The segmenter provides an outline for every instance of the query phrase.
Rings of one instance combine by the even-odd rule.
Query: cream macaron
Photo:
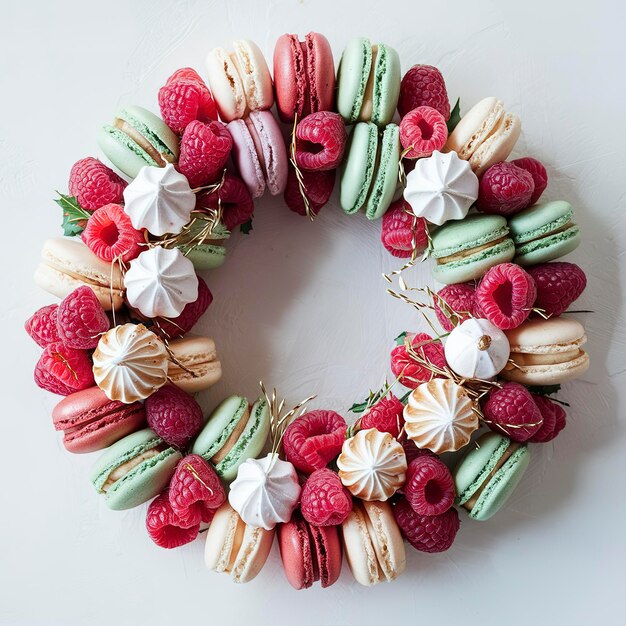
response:
[[[584,328],[579,322],[571,318],[561,317],[546,319],[541,318],[528,320],[516,328],[505,332],[510,344],[510,361],[500,374],[505,379],[528,385],[546,385],[559,384],[577,378],[589,368],[589,356],[582,348],[587,339]]]
[[[209,388],[220,380],[222,373],[221,364],[218,358],[215,343],[212,338],[189,334],[182,338],[169,342],[170,356],[170,362],[168,368],[168,378],[176,385],[188,393],[193,394]]]

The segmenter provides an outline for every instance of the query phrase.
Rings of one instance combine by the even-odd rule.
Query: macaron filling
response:
[[[360,105],[360,111],[358,111],[358,121],[368,121],[373,118],[374,98],[380,88],[376,89],[376,69],[378,61],[379,47],[374,43],[371,47],[369,70],[363,94]],[[363,69],[365,74],[366,68]]]
[[[225,459],[239,440],[250,418],[251,412],[251,408],[249,404],[245,409],[240,418],[233,425],[232,421],[223,432],[219,441],[223,441],[223,444],[219,449],[210,459],[215,466]],[[231,430],[228,435],[224,441],[224,439],[227,430]],[[232,425],[232,429],[229,427]]]
[[[569,211],[556,219],[538,228],[532,230],[521,232],[516,232],[514,228],[511,229],[511,236],[516,244],[529,243],[543,238],[549,235],[554,235],[565,231],[577,225],[572,223],[573,211]]]
[[[463,249],[458,252],[445,256],[437,257],[436,260],[437,264],[445,264],[458,262],[477,255],[485,250],[496,247],[510,239],[505,235],[497,239],[477,246],[472,248],[467,248]]]
[[[160,446],[146,450],[135,457],[119,465],[113,469],[102,486],[101,491],[106,493],[117,481],[121,479],[142,463],[157,456],[167,448],[167,446]]]
[[[156,137],[153,133],[150,133],[146,126],[139,123],[135,120],[137,128],[125,120],[120,118],[115,118],[113,127],[125,135],[145,153],[150,157],[150,161],[155,165],[164,166],[169,162],[174,162],[174,156]]]
[[[492,110],[484,119],[479,127],[475,130],[467,141],[458,151],[459,157],[468,161],[487,138],[494,133],[496,128],[500,125],[504,116],[504,110],[502,102],[498,100],[494,104]]]

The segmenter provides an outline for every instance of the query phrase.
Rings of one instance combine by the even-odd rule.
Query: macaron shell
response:
[[[119,109],[116,113],[116,117],[125,121],[139,132],[162,154],[169,154],[167,160],[173,162],[177,160],[179,156],[180,144],[180,139],[165,123],[160,117],[148,110],[142,107],[134,105],[129,105]]]
[[[206,63],[209,85],[217,107],[221,120],[227,123],[243,117],[246,111],[247,105],[246,96],[241,78],[235,63],[228,52],[223,47],[217,47],[209,52]]]
[[[254,579],[260,572],[267,560],[270,553],[275,533],[275,529],[267,530],[263,528],[246,525],[241,545],[232,569],[232,575],[234,582],[241,583],[247,583]]]
[[[300,518],[284,524],[280,524],[278,528],[278,540],[281,559],[286,576],[291,586],[298,590],[311,587],[316,579],[314,568],[311,541],[306,522]]]
[[[306,69],[309,91],[309,106],[310,112],[325,111],[334,111],[335,89],[335,75],[334,60],[330,44],[324,35],[315,32],[311,32],[306,35],[304,45],[307,51],[306,60]]]
[[[436,229],[432,235],[433,255],[436,258],[446,257],[462,251],[477,247],[502,238],[508,235],[509,229],[505,218],[498,215],[471,214],[462,220],[451,221]]]
[[[487,169],[496,163],[506,160],[514,148],[517,141],[521,133],[521,121],[519,117],[513,114],[506,113],[499,124],[493,131],[480,145],[472,155],[469,161],[472,168],[477,176],[481,176]]]
[[[547,354],[563,352],[568,352],[583,345],[586,341],[586,336],[584,326],[574,318],[566,316],[560,316],[547,319],[539,318],[532,318],[527,320],[518,327],[505,331],[510,345],[511,353]]]
[[[294,114],[297,113],[299,118],[303,116],[306,109],[307,76],[304,70],[305,61],[301,44],[297,35],[291,34],[284,34],[276,41],[273,57],[273,72],[275,96],[277,109],[280,119],[284,122],[293,122]]]
[[[511,236],[517,245],[528,242],[562,229],[571,222],[573,215],[573,207],[568,201],[558,200],[536,204],[523,210],[509,219],[509,227]]]
[[[373,546],[377,556],[379,565],[387,581],[395,580],[406,569],[406,556],[404,544],[400,531],[392,512],[391,505],[387,502],[364,502],[363,506],[367,515],[367,521]]]
[[[515,355],[511,355],[514,365],[507,366],[499,375],[506,380],[512,381],[531,386],[538,385],[549,385],[560,384],[577,378],[587,371],[590,363],[588,354],[581,350],[577,357],[564,363],[537,365],[524,365],[516,363]]]
[[[343,52],[338,69],[337,86],[337,110],[348,124],[354,123],[359,117],[372,65],[372,45],[368,38],[354,38],[348,42]]]
[[[254,111],[250,113],[250,118],[261,143],[266,176],[266,183],[271,195],[279,195],[285,190],[288,174],[288,161],[286,145],[279,126],[272,113],[268,111]]]
[[[347,151],[347,155],[341,168],[340,181],[340,205],[347,214],[352,214],[358,211],[366,202],[371,184],[375,171],[378,146],[378,129],[374,123],[360,123],[355,125]]]
[[[400,154],[400,147],[399,126],[390,123],[385,129],[382,138],[382,143],[380,149],[380,157],[378,166],[365,209],[367,218],[371,220],[382,217],[392,202],[398,181]]]
[[[377,556],[372,543],[363,509],[356,503],[351,512],[342,524],[342,536],[345,556],[353,576],[358,583],[365,586],[369,586],[379,583],[383,578],[378,563]]]
[[[376,59],[374,69],[374,78],[371,114],[371,121],[381,127],[390,123],[396,111],[400,91],[401,77],[400,59],[396,50],[389,46],[381,43],[377,47]]]
[[[253,198],[260,197],[265,190],[265,176],[258,156],[256,147],[252,136],[244,120],[239,119],[229,123],[227,127],[233,139],[233,145],[231,155],[240,176],[247,186]]]
[[[121,172],[129,177],[135,178],[143,166],[160,166],[157,162],[127,135],[120,130],[110,125],[105,125],[98,131],[97,140],[98,145],[111,163]]]
[[[272,81],[265,57],[255,42],[243,39],[233,41],[234,55],[234,63],[239,74],[245,95],[248,110],[253,111],[271,108],[274,102],[274,97]]]
[[[183,246],[180,247],[187,258],[192,261],[195,269],[201,271],[214,269],[222,265],[226,258],[226,248],[223,246],[208,244],[203,244],[199,245],[195,245],[191,248],[187,248]]]
[[[317,565],[319,579],[323,588],[329,587],[337,581],[341,573],[342,559],[341,545],[337,526],[318,527],[309,524],[309,530],[315,552],[315,561]]]
[[[197,393],[210,387],[220,380],[222,373],[221,364],[218,358],[215,344],[212,338],[192,334],[188,334],[183,337],[169,342],[169,348],[175,359],[185,367],[181,367],[171,360],[168,366],[168,376],[173,383],[188,393]]]
[[[558,259],[575,250],[581,244],[580,228],[576,225],[572,225],[570,228],[544,237],[538,240],[533,241],[517,246],[516,251],[515,262],[520,265],[525,267]]]

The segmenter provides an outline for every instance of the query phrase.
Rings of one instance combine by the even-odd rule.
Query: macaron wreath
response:
[[[206,566],[245,583],[261,572],[276,535],[286,576],[293,587],[330,586],[338,579],[344,555],[356,580],[364,586],[395,579],[406,569],[405,545],[429,554],[448,550],[460,528],[459,509],[471,520],[486,521],[502,507],[529,465],[532,446],[552,441],[565,426],[566,413],[553,394],[588,368],[584,328],[571,316],[562,315],[584,290],[587,278],[579,266],[559,259],[576,248],[581,238],[568,201],[540,201],[549,180],[544,165],[532,156],[507,161],[521,132],[521,121],[494,96],[480,100],[461,117],[458,99],[452,110],[442,74],[432,65],[414,65],[402,77],[399,56],[391,46],[358,37],[347,44],[336,72],[329,42],[317,32],[305,36],[283,35],[274,46],[273,77],[259,47],[249,40],[234,41],[230,51],[217,47],[207,55],[207,83],[193,68],[178,69],[157,92],[160,117],[139,106],[122,107],[99,132],[98,143],[115,170],[92,156],[77,161],[69,173],[69,194],[59,194],[64,237],[47,240],[34,280],[61,301],[39,309],[26,323],[26,330],[43,350],[34,372],[39,387],[64,397],[53,410],[53,424],[69,453],[101,452],[90,477],[111,510],[127,509],[148,502],[146,528],[156,545],[174,549],[204,534]],[[222,372],[214,339],[192,334],[193,327],[212,302],[209,271],[223,264],[231,231],[251,232],[255,197],[281,194],[288,208],[313,220],[329,199],[337,180],[341,209],[380,221],[382,246],[407,263],[386,278],[399,286],[389,293],[413,306],[429,322],[434,334],[404,332],[389,356],[394,380],[351,407],[352,419],[326,409],[306,410],[311,397],[287,412],[274,391],[251,402],[239,395],[227,397],[206,417],[194,396],[217,382]],[[444,288],[408,287],[401,273],[427,257],[434,259],[433,276]]]

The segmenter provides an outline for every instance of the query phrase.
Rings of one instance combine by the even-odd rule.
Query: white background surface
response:
[[[388,623],[545,624],[620,622],[624,589],[624,431],[622,419],[626,396],[626,338],[623,309],[626,194],[623,7],[618,1],[588,3],[583,11],[571,2],[337,2],[115,1],[103,2],[3,2],[0,84],[0,205],[2,212],[1,386],[3,435],[0,540],[0,623],[5,624],[166,624],[175,619],[187,624],[369,624]],[[533,464],[508,506],[488,523],[474,523],[465,516],[454,548],[442,555],[423,555],[408,548],[408,571],[399,581],[368,590],[355,584],[345,566],[341,581],[329,590],[292,591],[284,578],[276,550],[256,581],[241,587],[203,568],[201,541],[169,553],[153,546],[144,529],[144,508],[124,513],[109,512],[86,479],[93,458],[65,453],[48,415],[57,399],[33,386],[31,371],[40,352],[21,329],[25,318],[52,299],[32,286],[31,278],[44,237],[59,234],[60,210],[52,203],[53,189],[66,190],[68,170],[79,157],[98,154],[94,134],[122,102],[140,104],[157,111],[156,92],[172,71],[188,64],[203,72],[206,51],[241,36],[255,39],[271,59],[275,39],[284,32],[325,33],[338,56],[350,36],[365,35],[397,47],[405,70],[415,62],[436,64],[444,73],[452,102],[461,95],[464,110],[485,95],[497,95],[523,119],[523,134],[515,154],[536,156],[549,166],[550,182],[545,198],[566,198],[574,204],[585,241],[570,258],[586,269],[590,285],[575,307],[596,312],[578,317],[587,325],[592,366],[583,380],[566,385],[560,396],[571,403],[568,427],[555,443],[533,448]],[[256,395],[258,378],[277,387],[293,403],[314,392],[320,396],[315,404],[342,411],[385,378],[391,341],[400,331],[422,326],[410,309],[387,296],[380,272],[398,266],[378,243],[379,227],[329,205],[313,225],[289,212],[278,199],[260,202],[252,236],[232,238],[229,262],[207,278],[216,300],[199,329],[216,337],[225,370],[223,382],[201,398],[207,409],[228,392]],[[428,267],[421,267],[415,280],[429,283]]]

